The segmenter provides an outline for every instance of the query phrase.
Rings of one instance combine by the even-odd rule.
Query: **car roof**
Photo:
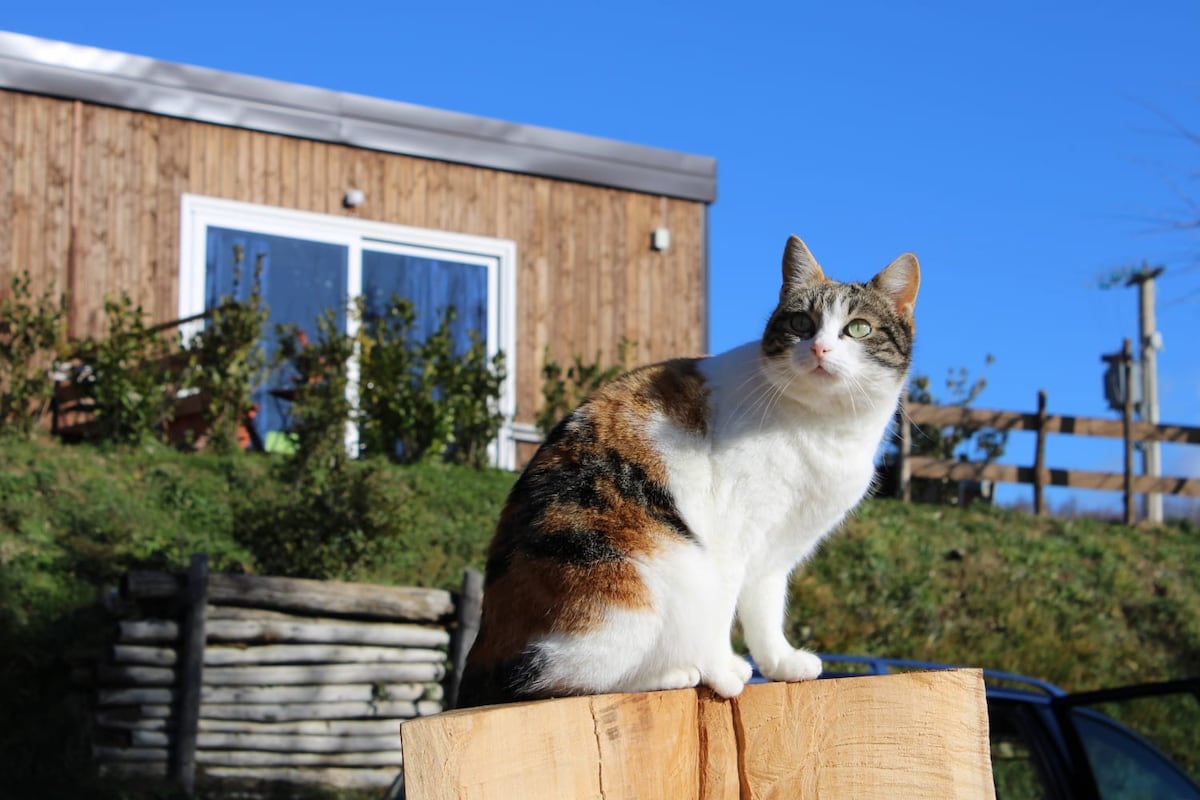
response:
[[[849,677],[863,675],[881,675],[915,671],[962,668],[969,665],[956,665],[908,659],[868,656],[820,653],[824,669],[821,678]],[[1063,689],[1047,681],[1019,674],[984,668],[983,672],[987,696],[991,699],[1001,699],[1048,703],[1053,699],[1067,695]]]

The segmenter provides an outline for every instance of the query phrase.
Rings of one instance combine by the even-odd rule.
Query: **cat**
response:
[[[820,658],[790,645],[782,632],[789,575],[862,499],[873,479],[875,453],[893,417],[911,360],[919,266],[911,252],[900,256],[866,284],[830,281],[801,239],[792,235],[784,248],[780,297],[760,340],[705,358],[677,359],[635,369],[596,391],[551,431],[511,489],[489,549],[480,628],[460,679],[459,708],[570,695],[673,689],[706,685],[722,697],[736,697],[753,674],[749,662],[733,650],[729,634],[736,614],[751,656],[767,679],[798,682],[820,676]]]

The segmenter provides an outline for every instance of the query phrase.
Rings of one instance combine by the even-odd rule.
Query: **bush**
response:
[[[94,404],[95,428],[91,438],[112,442],[134,443],[159,435],[180,387],[177,370],[172,370],[166,358],[176,352],[167,341],[144,324],[144,310],[124,294],[119,300],[106,299],[107,336],[102,338],[90,337],[76,344],[75,351],[79,364],[72,370],[72,382]]]
[[[601,366],[601,354],[597,352],[592,362],[586,364],[577,353],[566,370],[556,361],[550,358],[548,348],[542,370],[542,392],[543,402],[535,420],[536,426],[543,435],[548,434],[561,419],[579,405],[588,395],[628,370],[636,353],[637,343],[622,336],[618,344],[618,363],[605,367]]]
[[[496,436],[503,419],[497,404],[506,375],[504,354],[500,352],[488,360],[485,344],[477,331],[470,332],[470,344],[464,354],[456,351],[451,329],[456,310],[447,307],[435,332],[419,342],[415,334],[416,313],[411,302],[393,295],[383,315],[370,321],[362,333],[360,403],[361,439],[364,453],[382,455],[407,464],[433,460],[464,464],[479,468],[487,464],[486,448]]]
[[[222,298],[217,308],[213,310],[204,327],[186,344],[187,372],[185,380],[187,387],[202,393],[207,397],[205,418],[209,433],[207,448],[220,452],[230,452],[238,448],[238,430],[247,418],[252,405],[251,396],[263,380],[267,361],[260,342],[267,313],[261,297],[261,263],[256,270],[247,300],[235,301],[240,274],[235,274],[234,294]]]
[[[50,291],[35,299],[30,290],[30,277],[27,272],[12,276],[8,294],[0,298],[0,431],[28,435],[33,431],[48,409],[54,395],[54,380],[52,372],[63,348],[66,301],[62,294],[55,298]]]

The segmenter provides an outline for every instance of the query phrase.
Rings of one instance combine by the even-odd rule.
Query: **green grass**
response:
[[[0,778],[9,797],[123,796],[92,776],[87,752],[86,695],[71,689],[71,655],[101,645],[109,631],[95,600],[127,570],[142,567],[183,569],[192,552],[208,552],[211,570],[269,572],[456,589],[464,566],[482,567],[492,527],[515,475],[435,465],[400,467],[379,463],[352,464],[337,486],[284,485],[268,457],[183,454],[157,447],[106,450],[0,439]],[[1089,519],[1039,519],[1005,508],[960,510],[871,499],[795,576],[788,625],[792,642],[822,651],[905,657],[996,668],[1041,677],[1075,690],[1200,674],[1200,530],[1191,522],[1136,529]],[[323,503],[345,503],[351,512],[323,516]],[[302,528],[335,518],[333,531]],[[279,519],[301,527],[280,534]]]

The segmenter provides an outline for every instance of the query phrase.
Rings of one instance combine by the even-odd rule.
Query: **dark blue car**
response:
[[[1200,800],[1197,772],[1200,759],[1200,678],[1073,694],[1069,694],[1047,682],[1020,675],[984,670],[989,716],[992,762],[998,800]],[[825,678],[944,668],[948,665],[906,660],[822,654]]]

